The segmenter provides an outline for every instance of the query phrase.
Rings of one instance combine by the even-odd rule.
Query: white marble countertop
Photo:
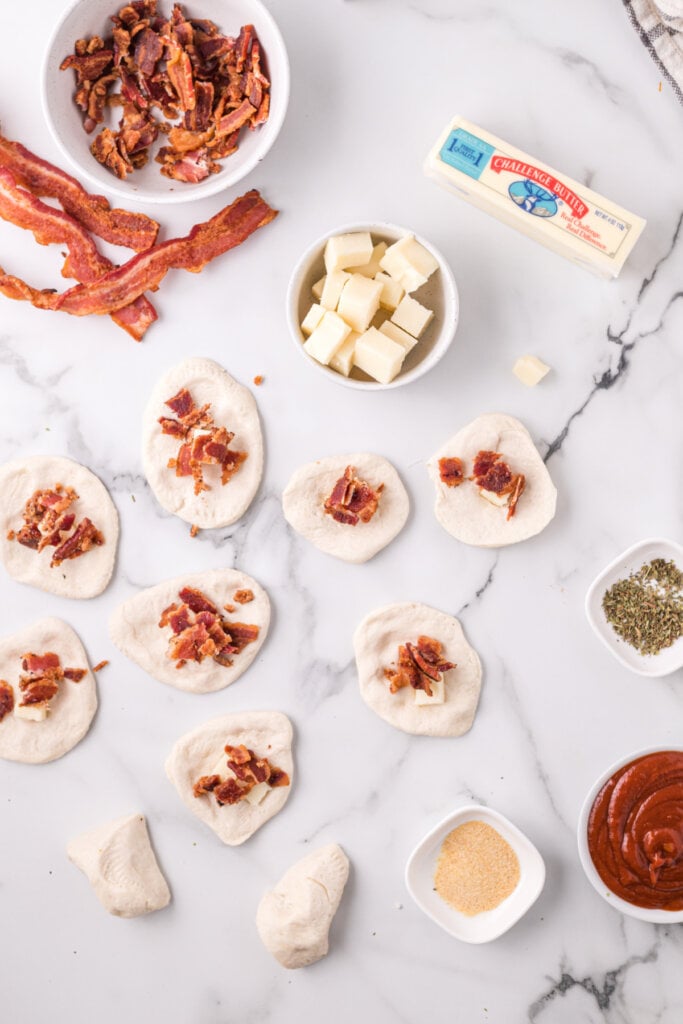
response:
[[[159,321],[138,347],[107,320],[50,314],[2,298],[0,309],[0,458],[55,452],[83,461],[107,483],[122,518],[116,579],[98,600],[69,602],[0,578],[4,633],[46,614],[60,615],[78,630],[92,661],[111,660],[99,677],[100,710],[87,738],[63,759],[43,768],[2,763],[0,903],[1,1016],[7,1023],[164,1020],[165,1024],[245,1024],[249,1022],[538,1022],[542,1024],[675,1024],[683,1016],[682,931],[623,918],[600,899],[583,876],[575,849],[576,820],[586,789],[610,762],[648,744],[680,742],[681,674],[661,680],[640,679],[616,663],[589,630],[582,607],[587,586],[604,564],[638,538],[681,535],[681,336],[683,112],[647,57],[618,0],[552,3],[457,0],[269,0],[291,52],[293,84],[289,114],[277,144],[248,181],[283,212],[275,223],[195,277],[175,271],[158,292]],[[284,294],[293,263],[311,239],[343,222],[368,219],[401,222],[434,241],[450,261],[459,284],[462,313],[456,341],[439,368],[406,389],[365,395],[327,383],[295,353],[284,322]],[[141,409],[162,371],[191,353],[212,356],[244,384],[264,374],[257,396],[266,433],[267,463],[261,494],[239,525],[190,538],[186,524],[163,513],[144,482],[139,451]],[[421,174],[421,160],[439,131],[457,111],[647,218],[647,230],[618,282],[598,280],[437,189]],[[176,692],[146,676],[112,647],[105,624],[112,608],[135,590],[181,572],[235,564],[268,588],[275,610],[273,630],[252,670],[231,689],[204,697]],[[457,614],[485,664],[482,698],[473,730],[459,740],[418,739],[394,730],[370,712],[359,697],[350,641],[357,621],[378,604],[415,599]],[[508,934],[490,945],[469,948],[444,934],[413,905],[403,885],[404,864],[416,841],[450,810],[473,799],[499,809],[528,834],[547,860],[547,885],[536,905]],[[461,425],[488,410],[518,415],[533,432],[559,491],[558,516],[541,536],[495,553],[460,546],[436,525],[424,459]],[[291,715],[296,731],[297,784],[284,811],[241,848],[226,848],[185,810],[163,772],[162,761],[179,734],[225,710],[274,707]],[[412,514],[400,538],[364,567],[336,562],[306,544],[285,525],[278,496],[294,468],[320,455],[367,449],[382,453],[397,465],[411,494]],[[339,841],[352,860],[352,877],[333,928],[331,955],[311,969],[286,973],[261,946],[253,921],[260,894],[313,844]],[[133,810],[144,812],[174,897],[169,909],[131,922],[108,917],[64,852],[68,839],[87,828]],[[0,19],[8,57],[0,64],[1,130],[59,163],[42,118],[38,93],[41,52],[61,3],[37,0],[30,7],[4,4]],[[57,259],[16,228],[0,224],[0,265],[45,286],[58,285]],[[211,200],[159,212],[168,238],[214,212],[241,189]],[[533,351],[554,368],[542,386],[528,391],[509,372],[516,357]]]

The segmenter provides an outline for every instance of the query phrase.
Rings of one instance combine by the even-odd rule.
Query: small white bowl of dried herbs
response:
[[[585,604],[587,618],[595,633],[621,664],[638,674],[651,677],[665,676],[683,668],[683,547],[675,542],[660,537],[640,541],[625,551],[602,571],[589,588]]]

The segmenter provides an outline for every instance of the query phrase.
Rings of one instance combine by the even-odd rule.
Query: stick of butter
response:
[[[575,263],[603,277],[616,278],[646,225],[644,220],[461,117],[456,117],[440,136],[424,165],[425,173],[447,189]]]

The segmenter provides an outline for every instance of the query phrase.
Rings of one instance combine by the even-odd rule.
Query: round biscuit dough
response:
[[[186,360],[168,370],[155,387],[145,410],[143,421],[142,455],[144,471],[153,493],[163,508],[187,522],[204,529],[228,526],[242,517],[254,499],[262,478],[264,455],[263,440],[256,401],[250,391],[235,380],[216,362],[207,358],[195,357]],[[210,403],[215,425],[225,427],[235,435],[230,444],[232,449],[247,452],[247,458],[225,485],[221,484],[221,466],[203,466],[203,477],[210,488],[195,496],[193,477],[177,477],[173,469],[168,468],[169,459],[176,458],[181,440],[162,433],[159,417],[174,417],[173,411],[165,403],[183,387],[189,390],[197,407]]]
[[[391,725],[408,733],[429,736],[460,736],[471,728],[478,704],[482,672],[479,657],[466,639],[459,621],[453,617],[423,604],[407,602],[393,604],[374,610],[358,626],[354,635],[354,644],[361,697],[372,710]],[[396,664],[399,646],[409,641],[416,642],[421,634],[442,642],[444,659],[455,663],[456,667],[444,673],[445,699],[443,704],[420,706],[415,703],[415,690],[406,686],[392,694],[383,670]]]

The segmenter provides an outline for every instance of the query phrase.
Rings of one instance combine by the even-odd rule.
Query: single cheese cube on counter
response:
[[[405,331],[398,327],[389,320],[386,320],[379,328],[380,332],[384,334],[392,340],[403,347],[406,354],[417,344],[418,339],[409,334]]]
[[[342,270],[350,267],[367,264],[371,259],[373,252],[373,245],[371,235],[367,232],[354,232],[331,237],[326,244],[324,256],[325,267],[328,273],[335,270]]]
[[[320,322],[326,310],[320,304],[313,304],[310,308],[301,324],[301,329],[304,334],[308,336],[313,332]]]
[[[416,705],[421,706],[443,704],[445,701],[445,680],[442,678],[437,681],[430,680],[430,684],[432,691],[432,696],[430,696],[423,690],[419,689],[415,690],[415,701]]]
[[[513,368],[513,372],[518,379],[527,386],[532,387],[538,384],[547,374],[550,370],[550,367],[541,361],[538,357],[531,355],[526,355],[519,358],[515,363]]]
[[[360,336],[359,332],[351,331],[351,332],[338,350],[331,359],[329,364],[331,368],[348,377],[354,364],[353,362],[356,342]]]
[[[382,284],[359,274],[353,274],[344,286],[337,308],[340,316],[356,331],[361,333],[367,330],[379,307]]]
[[[314,298],[320,301],[322,294],[326,278],[324,275],[323,277],[316,282],[312,287],[312,293]]]
[[[350,273],[359,273],[366,277],[375,278],[380,270],[380,261],[386,252],[387,246],[386,242],[380,242],[374,247],[370,261],[363,265],[347,268]]]
[[[380,262],[380,266],[409,293],[424,285],[430,276],[438,269],[438,262],[421,243],[417,242],[413,236],[407,235],[389,247]]]
[[[420,337],[433,317],[433,312],[411,297],[406,295],[398,305],[391,317],[391,322],[395,324],[416,338]]]
[[[382,284],[382,291],[380,295],[380,305],[391,312],[394,311],[404,295],[404,290],[398,282],[385,273],[380,272],[376,274],[374,279]]]
[[[323,318],[303,346],[308,355],[327,366],[331,359],[339,349],[350,333],[351,329],[339,315],[331,311],[325,311]]]
[[[390,383],[400,371],[405,355],[405,351],[402,347],[375,328],[370,328],[357,339],[354,356],[354,365],[379,382],[386,384]]]
[[[320,300],[320,304],[327,310],[336,310],[343,289],[351,275],[343,271],[332,271],[326,275]]]

